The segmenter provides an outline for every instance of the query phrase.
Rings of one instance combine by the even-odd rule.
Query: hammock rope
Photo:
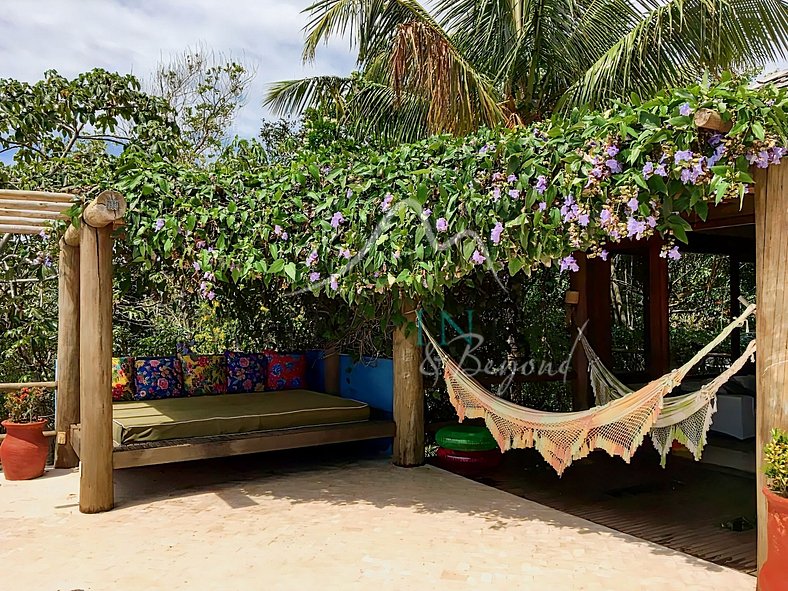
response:
[[[461,422],[466,418],[482,418],[503,452],[513,448],[534,447],[560,475],[575,460],[585,457],[594,449],[603,449],[611,455],[619,456],[628,462],[647,434],[656,423],[663,407],[663,397],[675,388],[693,367],[719,344],[756,309],[752,304],[692,359],[680,367],[635,391],[588,410],[568,413],[554,413],[527,408],[502,399],[491,393],[464,371],[440,346],[423,324],[421,328],[444,367],[444,377],[451,402]]]

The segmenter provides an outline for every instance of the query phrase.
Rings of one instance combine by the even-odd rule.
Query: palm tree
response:
[[[614,97],[652,93],[662,88],[695,82],[704,69],[714,73],[729,69],[743,73],[785,56],[788,43],[788,0],[432,0],[430,11],[416,0],[318,0],[305,10],[309,14],[303,58],[312,61],[319,44],[336,35],[347,35],[357,52],[357,72],[349,77],[320,77],[278,82],[271,86],[265,103],[278,113],[295,114],[310,106],[325,109],[351,127],[395,140],[412,140],[435,132],[465,133],[483,125],[513,124],[541,118],[558,109],[582,105],[600,106]]]

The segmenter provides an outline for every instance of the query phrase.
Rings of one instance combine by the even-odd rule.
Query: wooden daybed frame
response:
[[[247,454],[352,442],[395,437],[395,424],[392,420],[372,419],[362,422],[336,425],[301,427],[293,429],[262,431],[202,437],[193,437],[117,445],[113,447],[112,461],[114,469],[120,469]],[[79,456],[81,424],[71,425],[70,440],[73,448]]]

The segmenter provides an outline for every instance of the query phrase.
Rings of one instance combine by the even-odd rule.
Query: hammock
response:
[[[650,433],[654,445],[661,457],[663,467],[674,440],[686,446],[696,460],[700,460],[713,415],[716,411],[716,394],[721,386],[740,370],[746,362],[756,351],[756,343],[753,339],[748,345],[742,355],[734,361],[728,369],[695,392],[665,399],[660,414]],[[633,391],[621,382],[607,369],[591,346],[584,334],[579,330],[579,339],[584,349],[589,365],[589,374],[597,405],[603,405],[611,401],[631,394]]]
[[[450,399],[461,422],[466,418],[482,418],[503,452],[513,448],[534,447],[560,475],[575,460],[585,457],[594,449],[603,449],[611,455],[618,455],[628,462],[658,418],[663,405],[663,397],[682,381],[691,368],[701,360],[747,318],[755,309],[754,304],[727,327],[712,341],[684,365],[653,381],[636,391],[585,411],[562,413],[552,413],[523,407],[499,398],[488,391],[464,371],[439,345],[423,324],[422,329],[444,366],[444,375]]]

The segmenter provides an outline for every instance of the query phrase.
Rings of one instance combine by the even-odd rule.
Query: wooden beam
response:
[[[4,200],[0,200],[0,204],[3,208],[12,210],[43,211],[59,213],[69,210],[75,203],[69,203],[45,201],[30,201],[10,199]]]
[[[760,568],[766,559],[767,547],[767,516],[766,501],[761,491],[766,482],[763,470],[763,447],[769,441],[771,430],[775,428],[788,429],[788,289],[788,240],[785,233],[788,222],[788,162],[762,170],[755,170],[756,261],[757,322],[756,326],[758,349],[756,358],[756,441],[758,516],[758,563]]]
[[[334,350],[332,351],[326,351],[324,358],[324,388],[326,393],[335,395],[339,395],[340,391],[340,357],[338,352]]]
[[[58,340],[57,363],[58,383],[55,425],[58,432],[64,434],[58,438],[55,448],[55,468],[72,468],[78,466],[79,459],[69,440],[71,425],[80,423],[80,316],[79,312],[80,302],[80,253],[78,247],[70,246],[61,238],[58,274]]]
[[[393,395],[393,412],[396,430],[393,447],[393,464],[407,468],[424,464],[425,452],[425,404],[421,369],[422,353],[417,343],[416,314],[416,304],[404,297],[402,303],[402,312],[410,326],[395,328],[393,340],[393,368],[394,372]]]
[[[111,388],[112,326],[112,226],[97,228],[83,222],[80,227],[80,357],[81,461],[79,506],[82,513],[96,513],[112,509],[114,502],[112,467],[112,411]]]
[[[51,227],[52,220],[46,219],[28,217],[18,216],[8,216],[0,215],[0,225],[16,225],[37,226],[41,229]]]
[[[570,274],[570,290],[577,293],[577,302],[573,304],[567,303],[571,311],[569,325],[570,335],[570,342],[577,343],[577,329],[587,330],[588,312],[588,260],[586,254],[581,251],[573,254],[577,263],[579,270]],[[573,411],[587,410],[590,406],[592,395],[588,367],[588,361],[582,346],[576,345],[573,349],[572,366],[576,375],[573,385]]]
[[[0,383],[0,391],[16,391],[24,387],[36,387],[52,389],[56,389],[58,385],[57,381],[42,381],[40,382],[4,383]]]
[[[74,247],[79,247],[79,239],[80,233],[78,228],[72,224],[69,224],[65,232],[63,237],[63,241],[68,245]]]
[[[122,219],[125,213],[126,207],[126,200],[119,192],[107,190],[97,196],[95,200],[88,204],[83,212],[83,218],[84,222],[91,226],[98,228],[104,227]]]
[[[0,234],[26,234],[30,235],[35,234],[40,234],[43,228],[40,226],[34,226],[14,224],[0,224]]]
[[[609,260],[605,261],[599,258],[588,259],[587,281],[588,295],[588,316],[589,322],[586,332],[589,341],[597,354],[607,367],[612,367],[613,363],[612,354],[612,333],[611,326],[612,322],[611,307],[611,265]]]
[[[282,450],[391,437],[395,436],[395,424],[391,421],[366,421],[341,425],[310,427],[280,431],[259,432],[219,438],[196,438],[171,442],[164,441],[159,445],[133,444],[116,448],[113,454],[114,469],[120,469],[152,465]]]
[[[724,121],[719,112],[704,108],[702,108],[697,110],[694,116],[694,123],[697,127],[722,133],[726,133],[730,131],[733,125],[733,121]]]
[[[70,204],[79,200],[79,195],[55,192],[17,190],[0,189],[0,200],[21,200],[48,201],[66,203]]]
[[[46,220],[68,220],[67,216],[59,212],[18,209],[3,207],[3,202],[0,202],[0,216],[18,216],[26,218],[32,218]]]

